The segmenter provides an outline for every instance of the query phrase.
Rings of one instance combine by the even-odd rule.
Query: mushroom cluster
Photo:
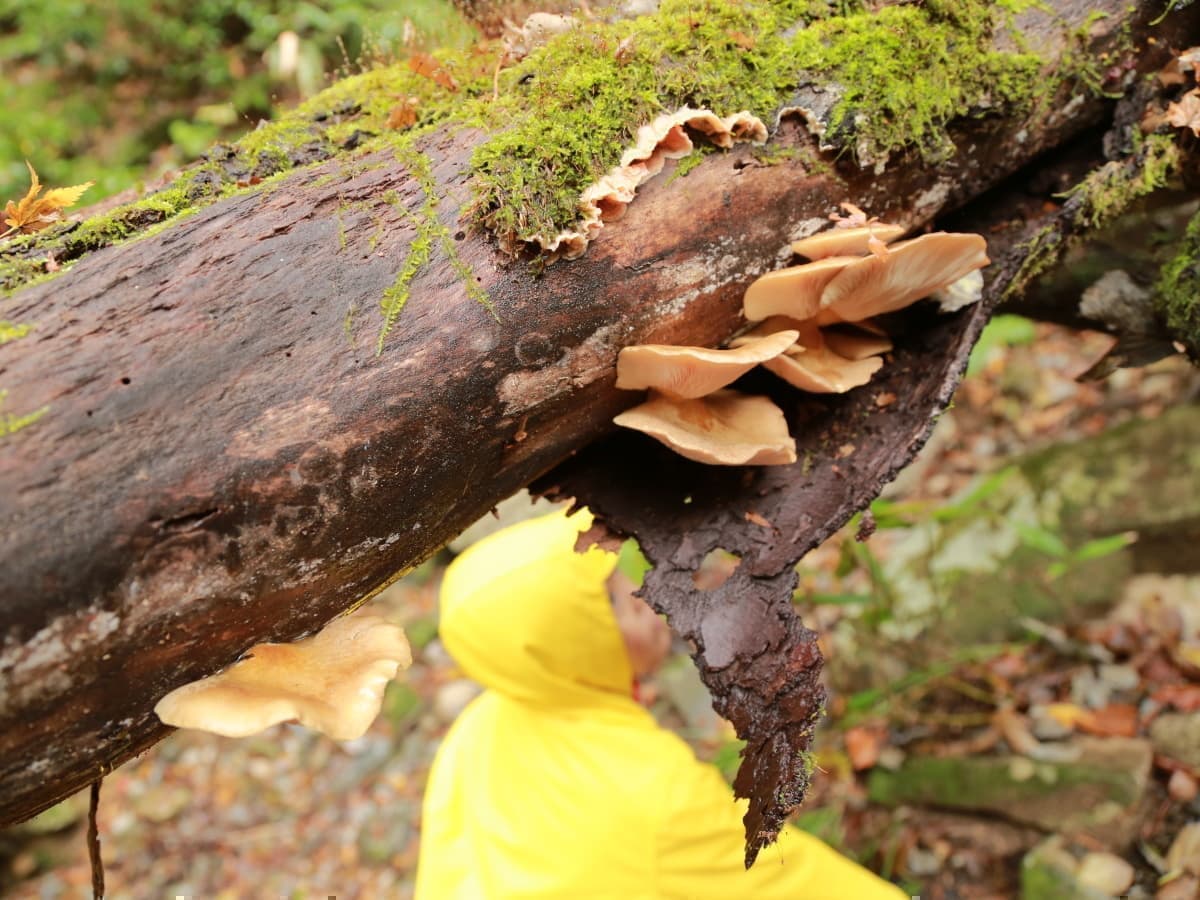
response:
[[[222,672],[172,690],[157,703],[154,710],[164,724],[207,731],[230,737],[244,737],[281,722],[295,720],[336,740],[351,740],[362,736],[379,713],[387,683],[411,663],[411,651],[402,629],[372,612],[361,609],[338,618],[316,634],[290,644],[265,643],[253,646],[246,657]]]
[[[834,216],[837,226],[792,244],[793,251],[810,262],[767,273],[751,284],[744,295],[743,313],[754,326],[730,342],[728,349],[657,345],[626,346],[617,357],[617,388],[649,391],[647,401],[614,417],[615,424],[644,432],[691,460],[720,465],[783,465],[796,461],[796,450],[782,411],[768,398],[741,394],[726,387],[755,365],[760,365],[799,389],[814,393],[842,393],[867,383],[884,364],[883,355],[893,348],[888,336],[873,319],[931,296],[948,313],[980,298],[982,286],[981,268],[989,263],[984,237],[974,234],[937,232],[898,242],[903,227],[870,220],[854,206],[843,204],[852,214],[849,218]]]

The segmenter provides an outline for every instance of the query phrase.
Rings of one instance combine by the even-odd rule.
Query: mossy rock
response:
[[[1098,739],[1083,738],[1057,747],[1074,752],[1070,761],[1036,761],[1023,756],[910,758],[896,771],[877,769],[872,772],[868,788],[870,800],[887,806],[912,805],[989,812],[1048,831],[1082,832],[1115,846],[1133,838],[1139,823],[1135,813],[1146,791],[1153,751],[1145,740],[1112,738]]]

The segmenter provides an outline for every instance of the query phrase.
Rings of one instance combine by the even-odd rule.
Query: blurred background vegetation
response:
[[[391,61],[418,47],[470,44],[477,34],[447,0],[111,0],[0,0],[0,110],[0,201],[22,195],[29,186],[25,160],[31,161],[45,183],[58,186],[95,180],[83,203],[88,204],[194,160],[215,140],[233,138],[324,87],[333,76]]]

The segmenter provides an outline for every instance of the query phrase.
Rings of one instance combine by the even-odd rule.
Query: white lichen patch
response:
[[[766,142],[767,127],[751,113],[744,111],[721,118],[710,110],[684,107],[673,113],[661,115],[638,130],[636,143],[623,153],[620,164],[582,192],[579,204],[581,217],[572,227],[550,237],[534,234],[520,236],[520,240],[539,245],[544,251],[570,259],[579,257],[607,222],[620,218],[642,184],[662,171],[666,160],[683,158],[691,153],[695,146],[686,129],[702,134],[717,147],[728,149],[737,141]]]
[[[6,643],[0,658],[0,672],[5,673],[0,680],[0,715],[6,714],[11,706],[19,709],[28,703],[28,698],[60,692],[70,686],[73,661],[87,647],[101,644],[119,628],[121,621],[117,614],[94,605],[88,608],[56,619],[24,643]]]

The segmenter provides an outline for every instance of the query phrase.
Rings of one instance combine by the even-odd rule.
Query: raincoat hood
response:
[[[558,514],[513,526],[474,545],[449,566],[442,585],[440,635],[447,649],[466,673],[488,688],[459,715],[438,749],[426,789],[415,894],[417,900],[720,900],[747,896],[756,900],[901,900],[904,896],[809,836],[787,828],[776,851],[763,853],[752,871],[743,870],[742,805],[713,767],[698,763],[687,744],[661,728],[631,696],[632,671],[604,584],[616,563],[616,555],[594,548],[580,555],[573,551],[580,532],[591,524],[590,513],[569,516]]]
[[[574,548],[580,533],[591,526],[592,515],[586,509],[571,516],[559,513],[518,524],[490,536],[470,547],[448,567],[441,589],[440,635],[445,647],[469,677],[517,702],[558,708],[608,706],[621,699],[628,703],[633,675],[624,643],[615,620],[606,584],[618,557],[595,546],[580,554]]]

